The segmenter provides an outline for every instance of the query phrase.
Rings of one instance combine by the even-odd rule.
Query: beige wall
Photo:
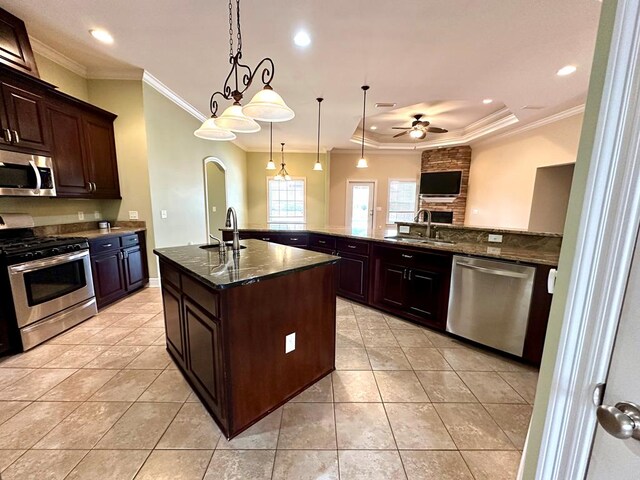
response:
[[[502,139],[490,140],[472,145],[472,157],[465,220],[465,225],[475,226],[509,228],[526,230],[528,227],[537,168],[542,166],[575,163],[583,115],[575,115],[568,118]]]
[[[369,167],[365,169],[356,168],[357,161],[360,157],[358,150],[351,153],[331,153],[330,178],[330,191],[328,225],[333,226],[344,226],[346,213],[346,194],[347,180],[377,180],[377,191],[375,195],[375,204],[382,210],[375,212],[375,228],[382,231],[386,226],[387,211],[388,185],[389,179],[414,179],[419,182],[421,163],[421,152],[413,152],[409,154],[392,154],[370,153],[365,154]]]
[[[529,223],[528,227],[529,231],[563,233],[575,164],[554,166],[542,167],[537,169],[536,177]]]
[[[312,171],[316,158],[316,153],[285,153],[286,169],[292,177],[304,177],[306,181],[306,224],[314,226],[325,226],[325,199],[327,178],[326,155],[321,154],[320,158],[324,171]],[[278,171],[269,171],[265,169],[269,156],[269,152],[249,152],[247,156],[247,179],[248,223],[261,224],[267,222],[267,178]],[[280,168],[280,152],[274,152],[273,157],[278,169]]]
[[[144,88],[144,112],[146,127],[149,174],[153,211],[155,242],[157,247],[172,246],[206,242],[207,230],[205,212],[204,159],[211,156],[221,159],[226,168],[227,205],[236,207],[240,222],[246,221],[246,155],[244,151],[230,142],[215,142],[199,139],[192,134],[199,126],[200,122],[145,83]],[[161,210],[167,210],[167,219],[160,218]]]
[[[39,73],[41,78],[46,81],[58,87],[58,90],[82,100],[89,101],[89,95],[87,79],[69,70],[41,55],[36,53],[34,54]]]

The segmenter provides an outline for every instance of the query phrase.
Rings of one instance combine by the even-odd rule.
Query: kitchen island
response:
[[[154,250],[160,262],[167,348],[182,373],[208,409],[227,438],[232,438],[327,374],[334,370],[336,290],[335,265],[339,259],[335,256],[257,240],[245,240],[237,256],[230,249],[224,257],[219,255],[219,249],[202,246],[169,247]]]

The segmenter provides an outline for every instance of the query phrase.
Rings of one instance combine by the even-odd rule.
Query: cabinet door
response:
[[[120,298],[126,294],[125,281],[123,271],[122,253],[118,250],[100,256],[92,257],[92,266],[94,285],[98,307],[100,308]]]
[[[209,406],[220,419],[226,419],[226,414],[224,395],[224,376],[222,348],[220,326],[218,321],[211,318],[193,303],[185,297],[184,304],[185,326],[188,343],[188,372],[199,392]]]
[[[4,10],[0,9],[0,62],[28,74],[38,77],[38,72],[25,25],[23,21],[8,12]]]
[[[43,98],[36,94],[6,83],[2,83],[2,91],[9,128],[12,132],[12,144],[19,148],[29,150],[37,150],[46,153],[50,152],[48,125],[45,121]]]
[[[185,349],[183,319],[180,293],[168,282],[162,282],[162,291],[163,309],[165,325],[165,333],[168,348],[183,368],[186,368],[184,354]]]
[[[126,287],[128,291],[134,290],[143,286],[146,282],[142,252],[140,246],[123,249],[124,263],[124,271],[126,283]]]
[[[405,300],[405,279],[406,271],[405,267],[385,262],[381,262],[377,273],[379,276],[377,285],[376,300],[392,307],[399,308],[403,307]]]
[[[367,299],[368,273],[368,258],[363,256],[338,253],[341,259],[338,263],[338,288],[337,293],[342,296],[365,302]]]
[[[62,196],[90,196],[89,171],[83,147],[82,124],[80,112],[68,107],[60,107],[56,105],[48,105],[46,108],[48,120],[51,126],[52,140],[52,160],[54,164],[54,170],[57,195]]]
[[[110,120],[88,115],[83,118],[83,125],[87,155],[89,161],[90,171],[90,181],[94,183],[94,197],[101,198],[121,198],[120,193],[114,137],[113,124]]]
[[[425,320],[431,324],[439,324],[443,322],[441,297],[442,289],[442,276],[440,273],[417,269],[410,269],[408,272],[408,279],[406,283],[407,290],[405,307],[408,313],[421,319]]]

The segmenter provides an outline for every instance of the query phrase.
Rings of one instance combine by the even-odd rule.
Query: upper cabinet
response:
[[[2,139],[4,144],[9,145],[16,150],[25,150],[31,152],[48,154],[50,149],[50,135],[48,125],[45,120],[43,91],[18,81],[13,81],[9,78],[4,78],[1,84],[2,96],[0,103],[0,116],[2,127]]]
[[[4,10],[0,9],[0,62],[23,73],[37,77],[39,76],[36,64],[27,33],[25,25],[23,21]]]

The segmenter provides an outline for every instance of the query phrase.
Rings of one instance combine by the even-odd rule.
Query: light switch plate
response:
[[[489,242],[501,243],[503,240],[503,236],[499,234],[489,234],[488,239]]]
[[[129,211],[129,219],[132,220],[138,220],[138,211]]]
[[[215,213],[217,212],[217,208],[216,206],[212,206],[212,212]]]
[[[168,215],[167,214],[167,210],[161,210],[161,217],[162,219],[166,219]]]
[[[96,219],[100,219],[101,215],[99,211],[94,211],[94,218]]]
[[[80,211],[78,211],[78,220],[82,221],[83,219],[84,221],[84,212]]]
[[[289,353],[295,350],[295,340],[296,336],[295,332],[285,336],[285,354]]]

